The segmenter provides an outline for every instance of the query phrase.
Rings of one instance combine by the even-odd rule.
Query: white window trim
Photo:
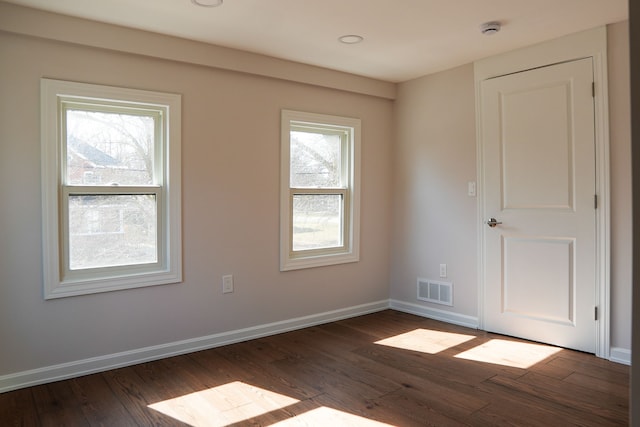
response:
[[[285,271],[355,262],[359,261],[360,219],[360,167],[361,123],[360,119],[288,110],[282,110],[281,119],[281,150],[280,233],[280,270]],[[323,127],[335,126],[350,129],[350,139],[346,148],[347,174],[344,178],[347,185],[345,189],[322,190],[322,194],[344,194],[344,241],[342,247],[317,250],[293,252],[292,247],[292,200],[294,194],[314,193],[314,189],[295,190],[290,187],[290,132],[292,125],[307,125]]]
[[[41,82],[41,156],[42,186],[43,265],[44,299],[50,299],[149,286],[182,282],[181,205],[181,95],[56,80],[43,78]],[[159,262],[145,266],[139,265],[92,269],[71,274],[65,265],[64,248],[69,243],[63,234],[61,202],[64,189],[62,185],[63,145],[61,141],[62,133],[61,102],[89,100],[108,105],[115,105],[119,103],[133,103],[160,111],[165,116],[162,142],[164,154],[160,186],[140,188],[140,192],[157,194]],[[105,192],[105,187],[100,187],[100,192]],[[91,186],[81,187],[87,191]]]

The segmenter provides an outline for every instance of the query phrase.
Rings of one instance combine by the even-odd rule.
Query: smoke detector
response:
[[[499,22],[488,22],[486,23],[485,23],[480,26],[481,32],[482,34],[487,35],[492,35],[500,31],[501,27],[501,26]]]
[[[354,35],[344,35],[338,38],[338,39],[341,43],[348,44],[356,44],[361,42],[365,39],[362,36],[353,34]]]
[[[223,0],[191,0],[194,5],[205,7],[217,7],[222,5],[223,4]]]

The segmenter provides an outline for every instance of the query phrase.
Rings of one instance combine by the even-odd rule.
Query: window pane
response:
[[[84,195],[69,197],[69,258],[71,270],[150,263],[157,262],[157,228],[156,199],[155,195]]]
[[[341,139],[339,135],[296,131],[290,131],[290,186],[294,188],[340,188],[342,184],[341,175]]]
[[[66,110],[67,133],[66,137],[67,161],[67,183],[73,185],[153,185],[153,170],[155,121],[153,116],[145,116],[75,110]]]
[[[342,232],[342,195],[293,195],[293,251],[339,247],[343,245]]]

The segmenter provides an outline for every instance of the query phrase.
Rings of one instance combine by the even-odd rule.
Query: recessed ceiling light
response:
[[[357,35],[344,35],[338,38],[338,39],[341,43],[348,44],[356,44],[361,42],[365,39],[361,36]]]
[[[219,6],[223,4],[223,0],[191,0],[193,4],[204,7],[215,7]]]

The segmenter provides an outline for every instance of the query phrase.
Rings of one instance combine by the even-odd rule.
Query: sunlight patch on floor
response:
[[[412,331],[384,339],[376,342],[376,344],[431,354],[435,354],[468,341],[472,340],[476,336],[462,334],[452,333],[434,330],[422,329],[417,329]]]
[[[320,407],[288,419],[271,425],[274,426],[282,427],[305,426],[326,426],[337,427],[342,426],[347,427],[388,427],[392,425],[372,420],[352,414],[326,407]]]
[[[225,426],[265,414],[299,402],[299,400],[244,383],[236,381],[216,387],[148,405],[151,408],[175,419],[195,427],[205,426],[212,427]]]
[[[563,349],[545,345],[497,339],[493,339],[483,344],[461,353],[455,356],[457,358],[518,368],[527,369],[562,350]]]

